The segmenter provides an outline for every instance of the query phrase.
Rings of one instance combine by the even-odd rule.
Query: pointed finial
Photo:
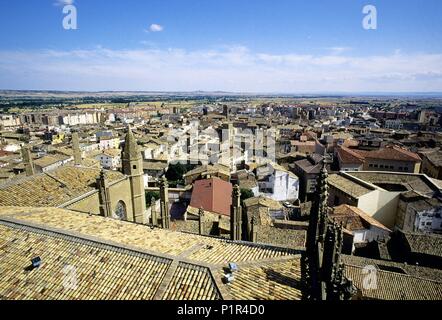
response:
[[[241,192],[239,187],[236,183],[233,188],[234,194],[239,197],[240,197],[241,193]]]

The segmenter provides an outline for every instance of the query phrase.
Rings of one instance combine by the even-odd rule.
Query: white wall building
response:
[[[299,180],[297,176],[291,172],[288,171],[279,165],[273,163],[261,166],[256,169],[256,174],[258,182],[260,196],[261,195],[265,196],[277,201],[293,201],[298,199],[299,193]]]
[[[95,159],[100,161],[101,167],[107,169],[115,170],[117,168],[121,165],[121,150],[117,149],[110,149],[103,151],[103,154],[97,155]]]
[[[99,149],[101,150],[114,149],[118,149],[120,145],[120,139],[118,138],[109,138],[105,137],[107,138],[100,138],[99,145]]]
[[[2,148],[2,150],[7,152],[11,152],[15,153],[20,151],[22,146],[25,144],[23,143],[10,143],[6,145]]]
[[[417,213],[415,221],[415,231],[426,233],[436,233],[434,232],[441,233],[442,231],[442,207],[436,207],[431,210]]]

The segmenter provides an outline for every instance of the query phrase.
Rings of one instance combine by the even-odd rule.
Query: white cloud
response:
[[[51,50],[28,52],[0,51],[0,88],[9,89],[107,90],[143,90],[166,91],[218,90],[238,92],[285,92],[289,93],[312,92],[366,92],[370,91],[391,92],[442,91],[442,54],[432,54],[424,53],[408,54],[397,51],[389,55],[353,56],[344,54],[302,55],[294,53],[286,54],[276,54],[253,52],[242,46],[221,49],[201,50],[191,51],[173,48],[165,50],[153,47],[144,49],[118,50],[99,48],[88,50],[57,51]]]
[[[73,3],[76,1],[72,0],[56,0],[56,2],[54,2],[54,5],[57,6],[63,6],[75,4]]]
[[[333,54],[338,55],[349,51],[353,49],[349,47],[329,47],[331,48],[326,48]]]
[[[164,27],[162,25],[156,24],[151,24],[149,28],[147,28],[149,29],[144,31],[148,32],[160,32],[164,30]]]

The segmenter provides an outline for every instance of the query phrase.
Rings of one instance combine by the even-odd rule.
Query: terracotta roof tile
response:
[[[286,299],[301,299],[301,288],[300,258],[293,250],[262,245],[240,243],[159,229],[152,229],[146,226],[54,208],[30,208],[0,207],[0,253],[9,257],[0,261],[0,268],[8,272],[0,280],[0,297],[8,299],[180,299]],[[66,291],[60,283],[66,263],[76,266],[79,282],[78,290]],[[223,269],[230,262],[237,262],[240,268],[231,284],[222,284]],[[41,267],[26,274],[23,270],[34,256],[41,256],[43,263]]]
[[[83,168],[68,166],[64,166],[50,172],[12,181],[0,186],[0,206],[24,206],[47,207],[54,207],[59,206],[79,196],[95,189],[95,182],[100,173],[100,169],[90,168]],[[121,173],[113,171],[106,171],[106,175],[111,182],[125,177]]]
[[[370,225],[375,226],[389,232],[391,231],[386,227],[376,220],[358,208],[356,207],[344,204],[334,208],[330,218],[335,220],[339,223],[343,222],[345,228],[350,231],[369,229]]]
[[[214,212],[228,216],[230,216],[230,209],[232,202],[232,191],[233,189],[232,184],[221,179],[215,177],[210,179],[201,180],[197,180],[194,184],[193,188],[191,201],[190,206],[197,208],[201,208],[208,211]]]

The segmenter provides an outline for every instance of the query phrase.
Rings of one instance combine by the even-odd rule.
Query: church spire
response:
[[[145,213],[146,209],[146,205],[144,183],[143,161],[140,149],[138,147],[137,142],[129,126],[125,139],[125,143],[122,154],[122,165],[123,173],[129,178],[132,202],[133,214],[129,220],[138,223],[147,223]]]
[[[327,182],[328,176],[325,159],[319,176],[317,188],[318,196],[318,212],[319,216],[318,235],[318,241],[322,243],[324,240],[326,231],[326,227],[328,218],[328,186]]]
[[[327,185],[328,173],[326,168],[326,164],[325,160],[323,166],[317,179],[316,194],[314,202],[310,213],[309,228],[308,227],[307,246],[310,247],[315,246],[319,243],[323,243],[325,235],[326,230],[326,226],[328,218],[328,183]]]
[[[130,126],[128,126],[128,131],[125,138],[125,144],[123,150],[123,159],[129,160],[129,159],[133,160],[137,160],[141,157],[141,153],[138,146],[137,142],[134,136]]]
[[[308,297],[313,300],[321,300],[323,288],[321,282],[321,258],[324,246],[325,234],[328,222],[328,207],[327,203],[328,199],[328,190],[327,181],[328,175],[326,167],[326,161],[324,160],[323,166],[317,179],[317,184],[316,195],[310,214],[309,224],[307,232],[306,257],[305,261],[307,273],[306,278],[307,284],[310,290]]]

